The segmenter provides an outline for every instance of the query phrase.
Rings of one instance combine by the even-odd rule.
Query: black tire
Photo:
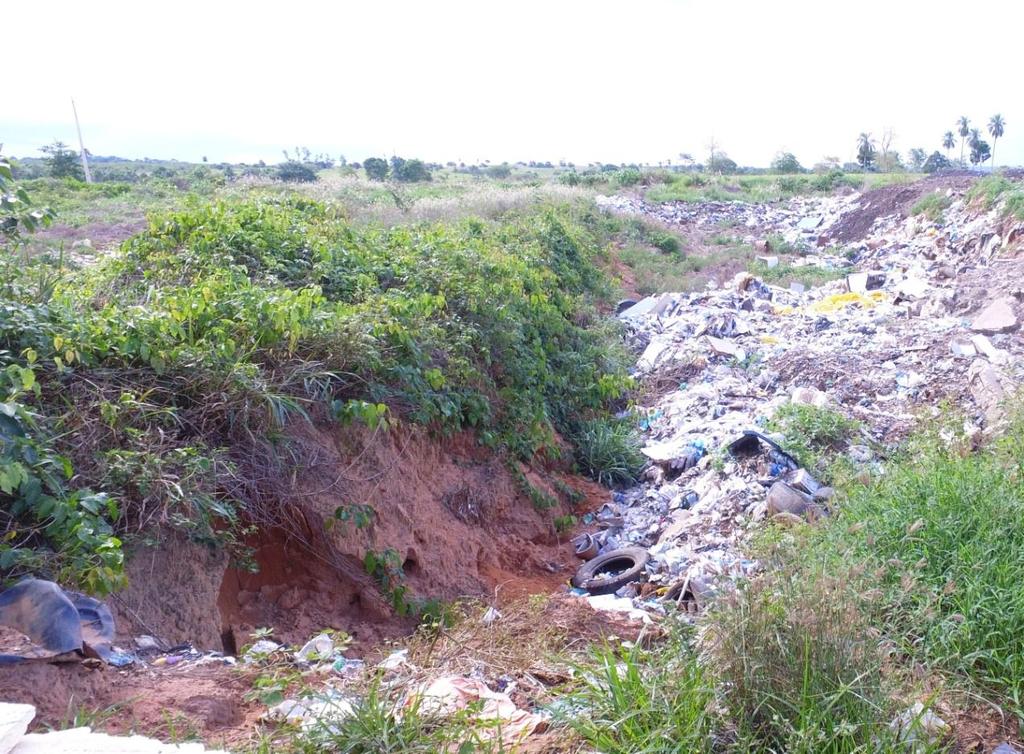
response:
[[[609,551],[583,564],[578,570],[573,580],[573,585],[594,594],[606,594],[613,593],[623,586],[640,579],[645,574],[645,567],[650,558],[648,551],[638,547],[628,547]],[[604,571],[612,571],[611,575],[600,575]]]

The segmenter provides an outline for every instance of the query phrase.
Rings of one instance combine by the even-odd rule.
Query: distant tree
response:
[[[926,159],[921,168],[922,172],[931,174],[938,171],[950,168],[952,164],[949,159],[936,150]]]
[[[721,151],[716,151],[712,157],[708,160],[707,168],[708,172],[723,174],[728,174],[735,173],[738,167],[736,162],[727,156],[727,154]]]
[[[955,139],[954,135],[952,131],[946,131],[943,137],[942,146],[946,151],[948,157],[948,152],[955,147]]]
[[[957,122],[958,132],[961,138],[961,152],[960,161],[961,165],[965,164],[964,159],[964,148],[971,130],[970,127],[970,122],[967,116],[960,116]]]
[[[56,178],[70,177],[79,180],[85,180],[78,154],[61,141],[55,140],[52,144],[42,147],[40,151],[47,155],[46,161],[50,176]]]
[[[928,155],[923,148],[915,148],[910,150],[909,154],[910,166],[914,172],[920,172]]]
[[[511,168],[506,162],[501,164],[488,167],[486,171],[487,175],[493,178],[502,179],[510,177],[511,173]]]
[[[792,153],[779,151],[775,156],[771,164],[771,170],[778,173],[790,174],[793,173],[800,173],[804,170],[797,159]]]
[[[902,166],[897,153],[894,157],[892,147],[895,137],[895,131],[891,128],[885,128],[879,141],[879,147],[876,159],[878,168],[883,172],[892,172]]]
[[[400,182],[422,182],[431,180],[431,173],[429,169],[423,161],[418,159],[405,159],[396,156],[391,159],[391,171],[393,179]]]
[[[1005,122],[1001,114],[996,114],[991,117],[988,126],[988,131],[994,140],[991,148],[992,158],[992,163],[993,171],[995,168],[995,161],[994,157],[996,144],[999,138],[1004,135]]]
[[[858,138],[857,162],[863,170],[868,170],[874,165],[876,157],[876,153],[873,139],[870,133],[862,132]]]
[[[988,143],[981,138],[979,129],[971,129],[969,138],[970,154],[970,160],[973,165],[979,165],[991,157],[991,149]]]
[[[815,173],[827,173],[834,170],[841,170],[841,164],[839,158],[835,156],[824,156],[822,160],[815,164],[813,168]]]
[[[385,181],[389,172],[388,162],[384,159],[375,157],[371,157],[364,160],[363,167],[369,179],[377,181]]]
[[[277,179],[285,182],[306,183],[311,183],[318,180],[316,173],[305,163],[294,160],[290,160],[280,164],[277,169],[276,174]]]
[[[348,164],[346,158],[344,154],[340,154],[342,155],[339,155],[338,164],[343,167],[347,165]]]

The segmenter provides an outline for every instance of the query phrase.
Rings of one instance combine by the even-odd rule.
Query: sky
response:
[[[942,134],[963,114],[984,131],[992,114],[1002,113],[1007,131],[996,147],[996,164],[1024,164],[1024,99],[1020,95],[1019,39],[1024,3],[1003,0],[975,5],[957,1],[620,0],[332,1],[308,2],[153,0],[145,2],[6,0],[2,14],[6,91],[0,102],[0,142],[6,155],[33,156],[54,138],[77,145],[70,100],[76,100],[86,146],[93,154],[219,162],[275,162],[296,145],[352,160],[395,154],[434,161],[677,162],[681,152],[705,160],[711,140],[741,165],[767,165],[779,150],[793,152],[806,167],[829,155],[853,161],[859,132],[894,132],[894,149],[941,149]]]

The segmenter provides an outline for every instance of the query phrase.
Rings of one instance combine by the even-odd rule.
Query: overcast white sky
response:
[[[852,160],[858,132],[895,129],[897,150],[941,148],[941,136],[962,113],[984,130],[992,113],[1003,113],[1007,132],[996,148],[996,164],[1024,164],[1024,105],[1020,91],[1023,3],[870,0],[789,2],[730,0],[586,0],[305,2],[228,2],[221,0],[158,2],[6,0],[0,18],[5,45],[5,93],[0,102],[0,139],[7,154],[29,157],[55,138],[75,143],[69,98],[76,97],[87,146],[94,154],[220,161],[279,161],[282,148],[298,145],[359,161],[370,154],[416,156],[432,160],[542,160],[658,162],[688,151],[700,160],[711,137],[740,164],[765,165],[780,148],[792,151],[807,166],[827,155]]]

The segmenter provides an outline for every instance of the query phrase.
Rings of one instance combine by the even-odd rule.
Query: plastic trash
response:
[[[64,590],[54,582],[28,578],[0,594],[0,624],[13,628],[29,638],[34,645],[6,654],[0,654],[0,664],[8,664],[30,659],[53,657],[73,651],[108,661],[113,651],[111,645],[115,631],[114,621],[109,609],[99,601],[81,594]]]

